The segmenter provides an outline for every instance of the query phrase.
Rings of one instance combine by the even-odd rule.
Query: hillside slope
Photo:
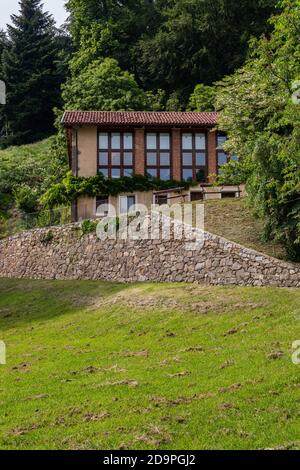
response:
[[[18,224],[23,223],[22,216],[24,215],[17,211],[15,202],[17,193],[20,187],[25,185],[29,190],[29,199],[33,200],[33,208],[29,211],[34,213],[38,211],[38,199],[50,186],[60,180],[67,170],[67,160],[65,155],[58,156],[54,150],[55,146],[55,139],[51,137],[47,139],[33,144],[16,147],[11,147],[5,150],[0,150],[0,237],[18,231]],[[25,218],[29,218],[26,213]]]
[[[212,233],[218,235],[247,247],[277,258],[284,259],[286,257],[284,249],[280,244],[273,242],[267,242],[262,240],[263,227],[264,223],[263,220],[258,218],[253,215],[253,211],[247,198],[235,199],[213,200],[205,202],[205,229]]]
[[[0,284],[0,337],[7,345],[7,366],[0,366],[0,449],[250,449],[271,448],[300,449],[299,430],[299,367],[291,363],[292,343],[300,338],[299,312],[300,290],[284,289],[227,288],[187,285],[124,285],[94,282],[15,281],[1,279]]]

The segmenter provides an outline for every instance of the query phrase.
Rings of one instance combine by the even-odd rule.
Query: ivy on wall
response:
[[[62,182],[54,185],[41,197],[41,204],[45,207],[52,208],[58,205],[67,205],[73,202],[81,196],[96,197],[101,195],[116,196],[122,193],[127,193],[167,190],[180,187],[181,188],[187,189],[193,185],[191,182],[165,181],[152,177],[137,175],[130,177],[123,177],[119,179],[107,179],[101,174],[91,177],[75,177],[69,172]]]

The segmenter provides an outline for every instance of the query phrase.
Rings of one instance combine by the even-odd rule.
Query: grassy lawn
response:
[[[7,365],[0,368],[0,449],[259,449],[268,448],[300,449],[300,418],[299,414],[300,366],[293,365],[291,359],[291,344],[300,337],[300,290],[210,287],[189,285],[125,285],[95,282],[69,282],[0,280],[0,339],[7,344]]]

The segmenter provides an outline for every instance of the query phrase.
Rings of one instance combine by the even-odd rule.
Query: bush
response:
[[[98,223],[97,221],[89,220],[84,220],[81,224],[81,230],[83,235],[89,234],[92,233],[96,233],[96,230]]]
[[[33,189],[27,185],[24,184],[17,189],[14,194],[17,208],[23,212],[28,213],[26,214],[32,213],[36,211],[38,206],[38,194],[37,190]]]
[[[54,237],[54,235],[52,231],[50,231],[46,233],[41,236],[40,239],[41,243],[47,244],[53,241]]]

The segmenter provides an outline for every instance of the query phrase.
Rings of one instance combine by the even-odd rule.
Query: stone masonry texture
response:
[[[184,240],[171,239],[167,240],[110,240],[100,241],[95,234],[83,235],[78,223],[61,227],[48,228],[25,232],[0,241],[0,277],[43,279],[84,279],[129,282],[143,281],[166,282],[186,282],[205,283],[213,285],[300,287],[300,268],[245,248],[234,243],[204,231],[202,243],[188,243]]]

